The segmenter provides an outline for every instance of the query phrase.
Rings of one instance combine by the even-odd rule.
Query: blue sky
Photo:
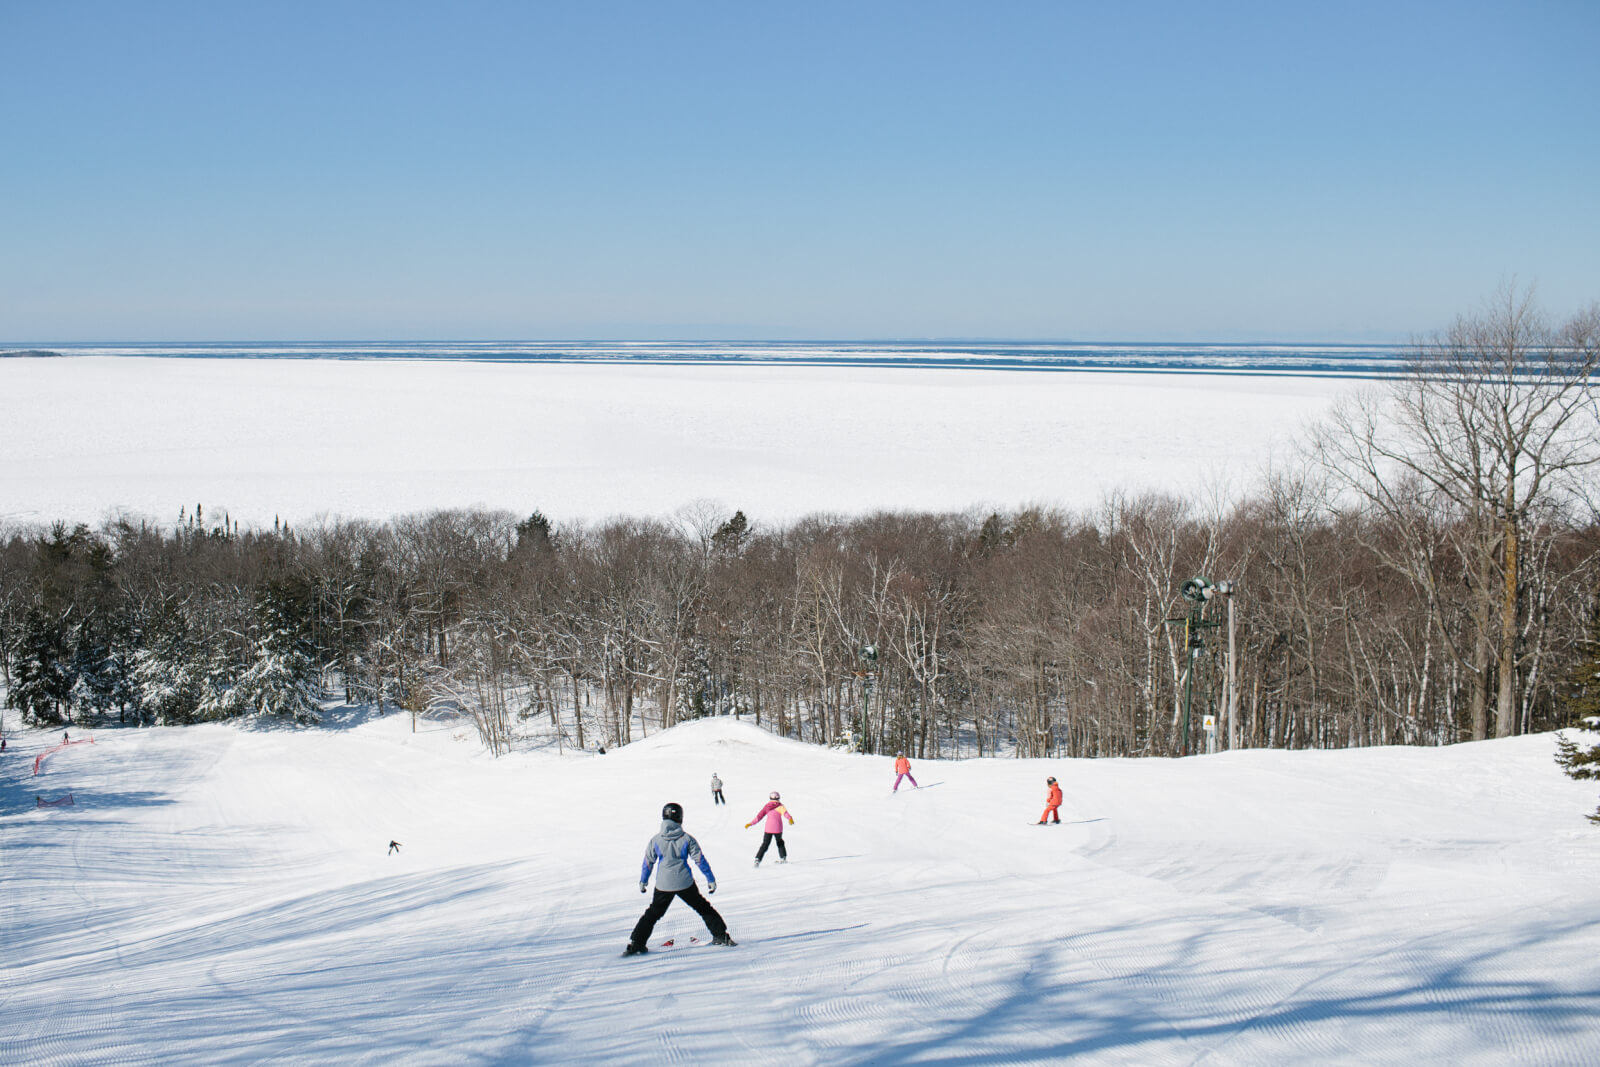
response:
[[[1510,280],[1531,285],[1558,316],[1600,296],[1600,3],[804,3],[52,3],[0,0],[0,338],[8,341],[425,338],[1048,338],[1090,340],[1398,340],[1439,327]]]

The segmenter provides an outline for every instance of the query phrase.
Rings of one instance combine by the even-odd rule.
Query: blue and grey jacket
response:
[[[656,888],[661,891],[676,892],[690,888],[695,884],[689,864],[692,858],[709,883],[715,881],[714,875],[695,838],[685,833],[679,823],[663,819],[661,831],[651,839],[646,848],[639,880],[642,884],[648,882],[652,868],[659,864],[656,874]]]

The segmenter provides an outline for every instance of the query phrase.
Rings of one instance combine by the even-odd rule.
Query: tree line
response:
[[[267,714],[311,722],[330,691],[352,702],[470,714],[489,748],[503,752],[531,718],[567,745],[619,744],[690,717],[735,714],[803,741],[916,755],[1157,756],[1200,750],[1208,717],[1220,747],[1338,747],[1378,744],[1438,744],[1563,726],[1600,602],[1600,512],[1594,507],[1596,312],[1551,328],[1523,296],[1514,294],[1418,349],[1408,372],[1381,393],[1359,395],[1241,496],[1110,495],[1096,509],[815,516],[771,527],[704,505],[672,520],[629,518],[557,526],[544,515],[449,509],[376,522],[338,519],[301,529],[245,530],[193,508],[169,526],[119,516],[100,525],[10,531],[0,537],[0,673],[8,705],[35,723],[115,721],[172,724]],[[1232,595],[1184,598],[1183,586],[1196,576],[1231,583]]]

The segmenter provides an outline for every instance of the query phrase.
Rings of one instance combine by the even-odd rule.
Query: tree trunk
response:
[[[575,719],[577,744],[579,751],[584,751],[586,747],[584,738],[582,708],[579,689],[579,681],[577,675],[573,674],[572,678],[574,694],[574,715]]]
[[[1496,737],[1508,737],[1515,733],[1517,712],[1516,697],[1517,594],[1520,544],[1516,521],[1509,511],[1513,504],[1514,480],[1508,480],[1506,505],[1508,512],[1503,522],[1503,577],[1498,664],[1498,694],[1496,713]]]
[[[1487,735],[1488,670],[1490,653],[1486,619],[1483,611],[1477,611],[1479,627],[1474,649],[1472,686],[1469,705],[1472,735],[1472,740],[1484,740]]]

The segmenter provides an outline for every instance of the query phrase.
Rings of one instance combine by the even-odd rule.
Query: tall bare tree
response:
[[[1600,306],[1592,306],[1560,327],[1552,326],[1529,292],[1506,285],[1477,314],[1459,317],[1448,330],[1416,345],[1406,373],[1394,382],[1383,404],[1369,398],[1341,407],[1317,440],[1324,459],[1343,482],[1384,513],[1398,518],[1414,508],[1416,487],[1465,520],[1467,545],[1481,610],[1479,637],[1480,685],[1491,665],[1496,679],[1495,734],[1504,737],[1515,731],[1518,705],[1519,597],[1524,537],[1536,508],[1572,488],[1569,478],[1600,460],[1600,414],[1596,405],[1596,373],[1600,366]]]

